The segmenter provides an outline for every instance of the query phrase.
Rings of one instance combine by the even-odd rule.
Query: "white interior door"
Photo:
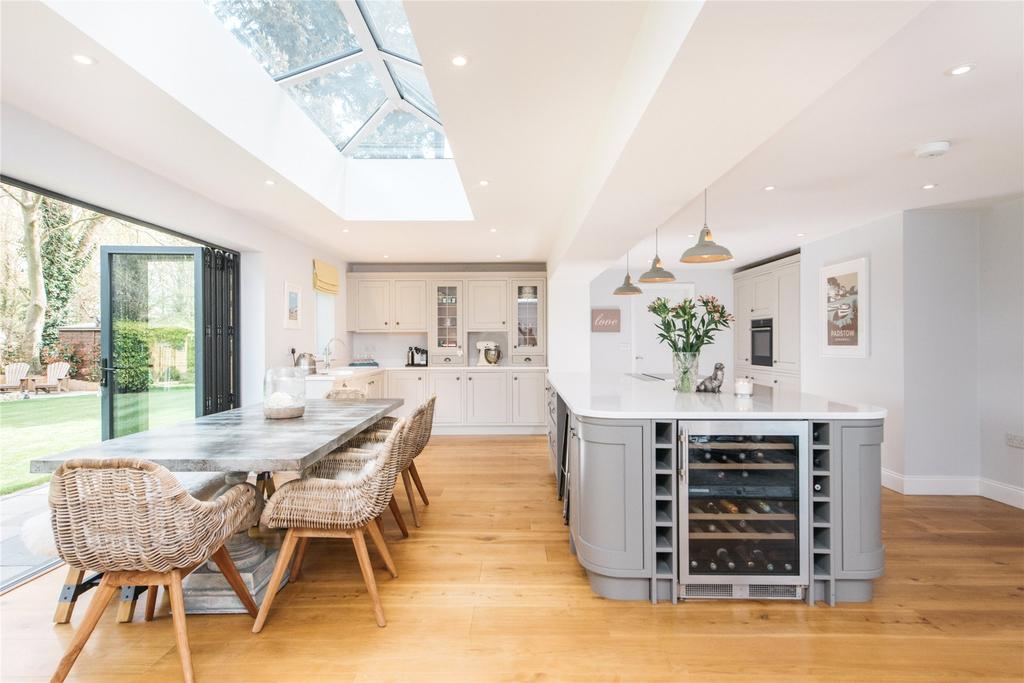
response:
[[[637,373],[660,374],[672,373],[671,351],[668,346],[659,340],[655,326],[656,317],[647,310],[648,305],[656,298],[665,297],[674,305],[686,298],[695,298],[695,285],[691,282],[661,285],[642,284],[643,294],[630,297],[631,346],[633,350],[632,372]]]

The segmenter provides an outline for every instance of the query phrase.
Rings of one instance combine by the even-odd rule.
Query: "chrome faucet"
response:
[[[335,341],[340,342],[343,346],[347,346],[346,342],[342,338],[334,337],[329,340],[326,344],[324,348],[325,369],[331,369],[331,356],[330,352],[331,346]]]

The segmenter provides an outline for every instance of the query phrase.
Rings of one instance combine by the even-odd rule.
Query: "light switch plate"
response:
[[[1024,449],[1024,434],[1008,433],[1006,435],[1006,443],[1009,447],[1021,449]]]

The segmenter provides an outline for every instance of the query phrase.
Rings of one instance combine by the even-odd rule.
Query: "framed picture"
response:
[[[301,329],[302,316],[301,291],[299,286],[286,282],[284,290],[285,311],[284,326],[287,329]]]
[[[819,309],[821,313],[819,320],[823,356],[848,357],[867,357],[869,350],[869,307],[868,258],[861,258],[821,268],[819,276]]]
[[[591,308],[591,331],[597,333],[616,333],[620,332],[621,322],[621,313],[619,308]]]

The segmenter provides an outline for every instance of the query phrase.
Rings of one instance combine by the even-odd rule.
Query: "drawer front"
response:
[[[461,366],[465,365],[465,357],[454,354],[432,354],[430,357],[430,364],[436,366]]]
[[[546,364],[546,357],[541,354],[527,354],[523,355],[514,355],[512,358],[512,364],[516,366],[531,366],[544,367]]]

